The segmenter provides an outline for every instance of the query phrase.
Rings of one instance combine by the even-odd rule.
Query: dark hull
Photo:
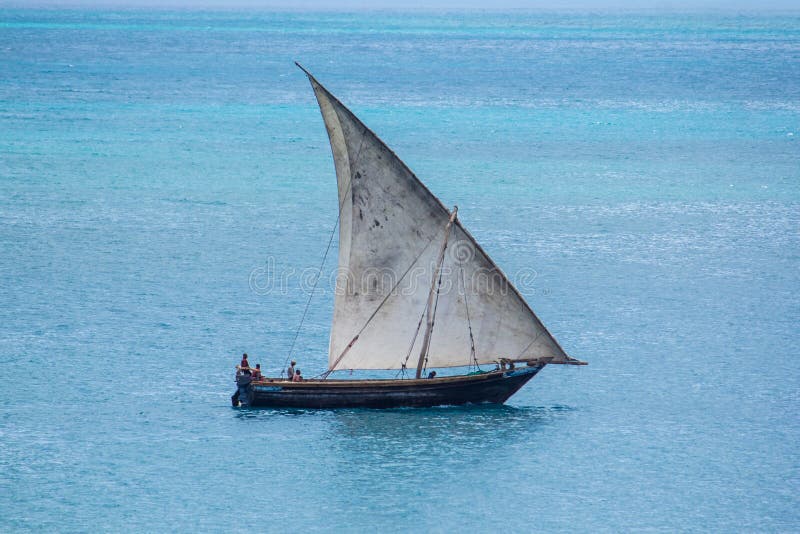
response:
[[[536,366],[507,371],[497,371],[484,374],[416,380],[312,380],[296,383],[277,380],[263,380],[240,387],[238,399],[244,406],[258,407],[328,408],[362,408],[430,407],[435,406],[491,403],[502,404],[540,371],[543,366]]]

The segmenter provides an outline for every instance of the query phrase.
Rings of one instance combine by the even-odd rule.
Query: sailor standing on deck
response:
[[[295,373],[295,369],[296,361],[292,360],[290,365],[287,370],[287,376],[288,380],[292,381],[294,379]]]
[[[248,357],[246,353],[244,353],[241,361],[240,366],[245,373],[246,374],[250,375]]]

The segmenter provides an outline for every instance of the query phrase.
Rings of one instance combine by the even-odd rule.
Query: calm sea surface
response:
[[[798,531],[800,516],[800,16],[576,13],[307,13],[0,10],[0,531],[421,531],[616,531],[623,530]],[[244,350],[273,373],[282,366],[307,300],[308,271],[318,266],[336,217],[335,176],[324,127],[307,80],[292,62],[298,59],[374,129],[460,218],[509,276],[534,270],[519,286],[533,307],[570,354],[590,362],[589,367],[548,367],[503,407],[377,411],[232,410],[233,367]],[[332,289],[323,277],[297,344],[298,365],[308,376],[325,370]],[[267,292],[250,275],[270,271],[282,281]]]

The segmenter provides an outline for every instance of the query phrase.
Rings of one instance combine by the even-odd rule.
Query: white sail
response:
[[[425,311],[436,260],[443,244],[444,230],[451,213],[417,178],[399,158],[349,110],[306,72],[316,95],[328,133],[335,163],[340,203],[339,266],[329,349],[329,369],[395,369],[416,367],[426,326],[422,316]],[[543,325],[511,283],[457,220],[448,240],[436,306],[435,324],[428,354],[427,367],[465,366],[475,362],[490,363],[502,358],[551,358],[552,363],[563,363],[571,360]],[[474,336],[475,356],[473,360],[469,331],[470,323]]]

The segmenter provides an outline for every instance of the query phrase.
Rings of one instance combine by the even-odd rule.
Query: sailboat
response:
[[[338,186],[339,221],[338,271],[330,336],[328,368],[319,378],[300,381],[267,377],[256,380],[245,370],[239,369],[234,405],[261,407],[332,408],[365,407],[372,408],[417,407],[493,403],[502,404],[548,364],[586,365],[567,354],[505,275],[459,221],[457,206],[450,211],[415,175],[384,142],[304,68],[296,64],[307,75],[319,105],[332,150]],[[329,375],[342,370],[397,370],[397,377],[390,379],[336,379]],[[427,369],[465,368],[464,373],[441,377]]]

